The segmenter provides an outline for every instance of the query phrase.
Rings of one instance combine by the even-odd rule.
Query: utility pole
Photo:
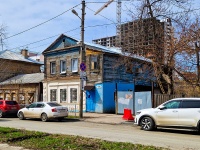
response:
[[[80,75],[80,89],[79,87],[80,91],[79,89],[80,93],[79,91],[80,95],[79,108],[79,117],[82,118],[83,118],[83,92],[84,88],[83,81],[84,83],[83,74],[86,74],[85,71],[86,68],[85,63],[86,62],[85,57],[85,52],[84,37],[84,28],[85,12],[85,0],[82,0],[82,13],[81,18],[78,14],[73,8],[72,13],[76,15],[81,21],[81,34],[80,49],[80,70],[81,68]],[[81,67],[82,65],[83,67],[83,68]]]
[[[81,25],[81,44],[80,59],[80,63],[84,63],[85,65],[85,52],[84,37],[84,29],[85,13],[85,0],[82,0],[82,10]],[[82,118],[83,118],[83,89],[84,91],[83,86],[83,81],[84,81],[81,77],[80,82],[80,95],[79,110],[79,117]]]

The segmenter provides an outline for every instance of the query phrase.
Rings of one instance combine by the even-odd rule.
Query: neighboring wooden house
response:
[[[7,50],[0,52],[0,98],[3,99],[17,100],[20,103],[26,103],[26,104],[30,103],[34,100],[39,101],[41,98],[40,94],[41,95],[43,91],[38,93],[38,88],[43,89],[41,83],[41,78],[36,82],[32,83],[32,81],[36,81],[34,80],[39,78],[33,74],[41,72],[41,67],[43,64],[43,62],[39,62],[30,58],[29,59],[28,50],[23,50],[22,49],[21,54]],[[41,77],[44,78],[44,74],[40,74]],[[31,74],[32,74],[28,79],[26,78]],[[39,95],[37,99],[35,95]],[[29,75],[25,75],[25,74],[29,74]],[[37,85],[32,85],[35,84]]]
[[[20,104],[29,104],[33,102],[40,101],[42,101],[43,95],[42,96],[43,90],[43,86],[42,82],[44,78],[44,73],[34,73],[32,74],[24,74],[18,75],[0,83],[0,97],[1,99],[10,100],[14,100],[18,102]]]
[[[115,113],[116,97],[117,91],[133,91],[133,92],[137,89],[151,90],[151,80],[139,80],[135,80],[137,76],[140,76],[140,74],[145,74],[141,71],[147,63],[151,64],[151,61],[143,58],[144,57],[130,56],[126,56],[122,54],[120,50],[114,49],[109,49],[103,46],[98,45],[94,44],[85,43],[86,71],[86,75],[84,83],[84,103],[83,110],[85,111],[105,113]],[[80,98],[80,63],[80,49],[81,47],[77,40],[62,34],[45,50],[43,51],[44,59],[44,70],[45,76],[43,86],[44,89],[43,94],[44,95],[43,100],[46,101],[55,101],[63,105],[67,105],[78,106]],[[128,70],[120,61],[121,56],[125,57],[129,57],[134,65],[130,69],[129,65]],[[146,71],[146,79],[151,73],[151,71]],[[77,110],[80,108],[76,108]]]
[[[28,54],[28,50],[23,50],[22,49],[21,54],[7,50],[3,51],[0,51],[0,82],[1,82],[7,79],[15,76],[19,74],[24,74],[37,73],[41,72],[40,68],[43,63],[37,61],[29,58]]]

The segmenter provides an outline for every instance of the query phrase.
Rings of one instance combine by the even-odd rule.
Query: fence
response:
[[[153,104],[153,107],[156,107],[165,102],[171,99],[181,97],[185,97],[182,95],[176,95],[162,94],[154,94],[154,100],[152,104]]]
[[[66,104],[68,105],[64,105],[68,107],[69,116],[78,116],[79,110],[79,105],[77,104]]]

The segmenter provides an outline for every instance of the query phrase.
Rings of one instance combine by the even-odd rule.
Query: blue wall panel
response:
[[[134,84],[132,83],[117,83],[117,90],[120,91],[134,91]]]
[[[103,83],[103,112],[106,113],[115,113],[115,102],[114,97],[115,87],[115,83]]]
[[[116,86],[117,87],[117,91],[134,91],[134,84],[132,83],[120,83],[110,82],[106,82],[104,83],[96,84],[95,86],[95,90],[87,91],[86,92],[86,111],[88,112],[105,113],[115,113],[115,108],[116,104],[115,103],[115,99],[114,94],[116,90]]]
[[[103,113],[103,84],[96,84],[95,87],[95,112],[102,113]]]

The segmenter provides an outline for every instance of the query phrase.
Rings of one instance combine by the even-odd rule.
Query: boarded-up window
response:
[[[77,103],[77,88],[70,88],[70,103]]]
[[[56,94],[57,90],[55,89],[51,89],[50,92],[50,101],[56,101]]]
[[[62,102],[66,102],[67,98],[66,97],[67,93],[65,92],[68,90],[64,89],[60,89],[60,101]]]
[[[99,69],[98,66],[98,56],[92,55],[90,61],[91,59],[90,64],[91,64],[90,67],[91,70]]]

